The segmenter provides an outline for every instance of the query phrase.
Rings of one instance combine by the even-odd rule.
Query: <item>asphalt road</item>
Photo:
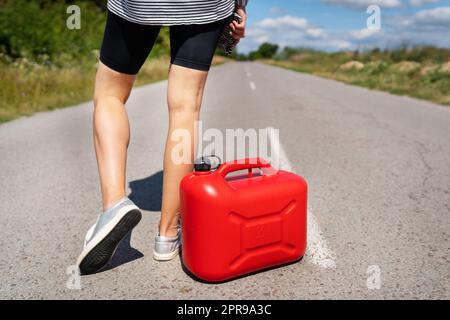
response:
[[[151,252],[160,210],[162,155],[167,127],[166,81],[135,89],[127,106],[131,123],[132,139],[129,151],[127,180],[133,199],[143,209],[144,217],[129,239],[122,244],[108,271],[81,278],[80,289],[76,289],[78,280],[67,273],[67,268],[74,263],[81,248],[83,236],[100,211],[100,194],[91,134],[92,103],[39,114],[0,125],[0,298],[75,299],[83,298],[256,299],[280,299],[433,298],[448,299],[450,295],[450,109],[430,103],[368,90],[256,63],[231,63],[212,68],[202,109],[202,118],[207,128],[279,128],[285,165],[308,180],[310,189],[310,249],[302,262],[217,285],[196,282],[182,271],[179,259],[164,263],[153,261]]]

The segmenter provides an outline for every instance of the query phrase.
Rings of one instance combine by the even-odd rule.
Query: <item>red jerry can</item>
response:
[[[182,258],[184,266],[196,277],[207,282],[220,282],[265,269],[297,261],[304,255],[306,249],[307,183],[302,177],[286,171],[276,170],[267,162],[259,158],[224,163],[212,172],[210,165],[199,165],[194,172],[184,177],[180,185],[182,230]],[[249,170],[247,174],[230,176],[231,172]]]

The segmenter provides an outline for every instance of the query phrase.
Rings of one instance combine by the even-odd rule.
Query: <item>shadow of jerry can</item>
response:
[[[182,228],[182,263],[196,277],[207,282],[221,282],[266,269],[294,262],[302,258],[306,250],[307,208],[307,183],[303,178],[290,172],[275,169],[267,162],[259,158],[228,162],[223,164],[213,171],[210,165],[196,165],[194,172],[184,177],[180,185]],[[245,174],[232,175],[234,172],[245,170]]]

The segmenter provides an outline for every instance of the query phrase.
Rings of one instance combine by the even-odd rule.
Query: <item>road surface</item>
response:
[[[69,274],[80,251],[85,232],[95,220],[100,209],[98,179],[92,142],[91,103],[39,114],[0,125],[0,249],[0,298],[71,299],[99,298],[178,299],[325,299],[433,298],[448,299],[450,294],[450,108],[408,98],[373,91],[257,63],[230,63],[212,68],[201,113],[206,128],[279,128],[281,141],[280,155],[285,166],[306,178],[309,183],[310,247],[307,255],[301,262],[218,285],[196,282],[182,271],[179,258],[162,264],[152,260],[152,246],[160,211],[162,156],[167,125],[166,81],[134,89],[127,106],[131,123],[132,140],[128,160],[128,191],[143,211],[142,221],[120,248],[107,271],[77,279]]]

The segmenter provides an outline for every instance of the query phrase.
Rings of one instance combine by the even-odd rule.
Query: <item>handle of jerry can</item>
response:
[[[257,168],[269,168],[272,166],[268,162],[261,158],[252,158],[250,159],[245,159],[245,161],[240,160],[238,161],[225,162],[217,169],[217,173],[223,177],[226,177],[229,173],[237,171],[249,169],[249,170]]]

